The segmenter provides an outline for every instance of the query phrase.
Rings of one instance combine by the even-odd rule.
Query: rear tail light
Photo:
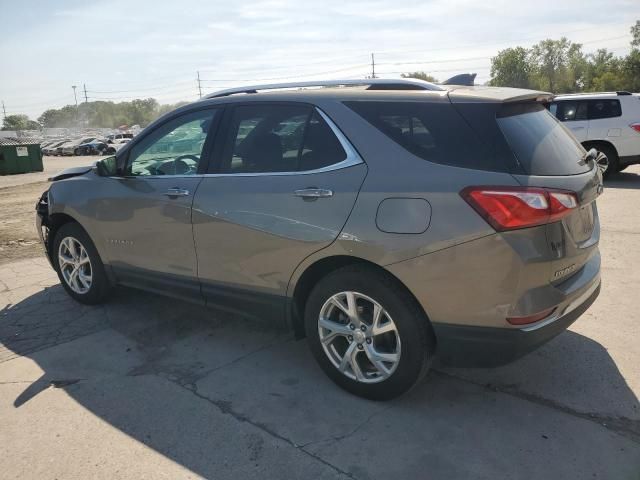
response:
[[[498,231],[503,231],[530,227],[555,222],[568,215],[578,207],[577,195],[573,192],[560,190],[531,187],[507,187],[477,186],[465,188],[460,194],[488,223]]]
[[[634,123],[630,125],[629,125],[632,129],[639,133],[640,133],[640,123]]]
[[[532,315],[520,317],[509,317],[506,319],[510,324],[515,325],[524,325],[534,323],[544,319],[548,317],[555,311],[555,307],[542,311]]]

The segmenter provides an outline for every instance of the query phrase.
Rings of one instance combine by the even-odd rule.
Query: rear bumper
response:
[[[551,321],[545,319],[538,324],[522,328],[503,328],[481,327],[445,324],[433,324],[438,344],[437,348],[439,361],[444,364],[453,366],[478,367],[489,367],[503,365],[523,356],[539,347],[564,331],[593,304],[600,292],[601,284],[599,274],[588,287],[568,302],[559,316],[553,317]]]

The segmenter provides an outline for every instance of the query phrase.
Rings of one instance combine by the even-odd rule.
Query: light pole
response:
[[[77,135],[78,123],[78,105],[76,91],[77,86],[76,85],[72,85],[72,90],[73,88],[75,102],[76,110],[76,133]]]

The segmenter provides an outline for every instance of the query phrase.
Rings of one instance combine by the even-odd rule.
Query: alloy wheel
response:
[[[325,354],[339,371],[350,379],[365,383],[377,383],[389,378],[395,371],[400,361],[401,347],[400,337],[395,323],[387,311],[375,300],[363,294],[351,291],[346,291],[332,295],[321,308],[318,320],[318,329],[320,341]]]
[[[596,158],[596,162],[603,176],[608,169],[609,167],[609,160],[607,156],[607,155],[602,152],[598,152],[598,156]]]
[[[81,295],[85,294],[90,290],[92,283],[92,268],[90,259],[87,251],[80,241],[73,237],[64,237],[59,245],[58,254],[58,259],[60,270],[65,281],[71,290],[76,293]]]

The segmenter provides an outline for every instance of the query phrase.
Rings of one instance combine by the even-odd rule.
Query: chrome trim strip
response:
[[[331,129],[338,139],[347,156],[343,161],[317,169],[302,171],[274,172],[236,173],[194,174],[196,175],[152,175],[119,177],[111,177],[121,179],[133,179],[137,178],[148,179],[192,178],[228,177],[226,176],[239,177],[276,176],[307,175],[327,172],[346,168],[360,164],[365,163],[346,137],[330,118],[318,107],[314,107]]]
[[[534,331],[550,324],[562,317],[570,313],[577,308],[589,298],[598,287],[600,284],[600,279],[592,285],[582,294],[571,302],[563,309],[561,313],[557,312],[552,316],[542,320],[539,322],[521,329],[519,330],[526,332]]]
[[[390,85],[405,85],[417,87],[419,89],[437,91],[444,91],[445,89],[435,84],[417,79],[359,79],[327,80],[305,81],[255,85],[244,86],[221,90],[205,96],[203,99],[208,99],[222,97],[239,93],[244,93],[248,94],[255,93],[259,90],[270,90],[312,87],[330,87],[353,86]]]

